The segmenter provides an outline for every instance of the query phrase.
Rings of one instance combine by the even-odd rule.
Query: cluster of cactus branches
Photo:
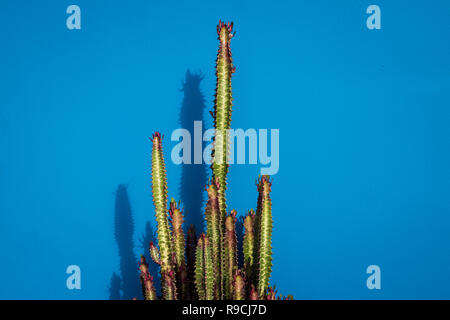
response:
[[[232,23],[219,22],[217,29],[220,43],[216,64],[217,81],[213,115],[215,132],[212,155],[212,177],[206,189],[208,197],[205,210],[206,233],[202,233],[197,237],[194,227],[190,225],[186,238],[183,229],[183,212],[179,204],[173,198],[168,204],[168,192],[162,143],[163,136],[157,132],[152,135],[152,192],[156,215],[158,247],[151,243],[149,249],[152,260],[160,266],[162,299],[169,300],[181,299],[218,300],[228,299],[239,300],[266,300],[283,299],[269,283],[272,267],[272,223],[271,182],[268,176],[261,176],[257,182],[258,199],[256,211],[250,210],[238,223],[243,223],[245,231],[242,241],[244,264],[240,268],[238,261],[236,226],[238,222],[236,210],[227,211],[226,196],[229,150],[230,146],[228,132],[231,124],[232,102],[231,77],[235,70],[232,61],[230,42],[234,35]],[[147,301],[158,299],[155,289],[153,279],[148,270],[148,264],[141,255],[140,266],[140,275],[144,297]]]

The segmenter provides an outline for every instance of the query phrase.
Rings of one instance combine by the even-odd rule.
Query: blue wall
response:
[[[237,33],[231,44],[237,70],[233,78],[234,108],[232,126],[236,128],[280,128],[280,169],[273,182],[274,264],[272,279],[282,293],[292,293],[297,299],[450,298],[450,82],[449,1],[226,1],[90,1],[0,1],[0,299],[109,299],[111,278],[114,286],[131,259],[144,251],[139,242],[155,225],[150,185],[150,136],[156,129],[168,136],[184,122],[203,116],[209,126],[215,82],[214,65],[218,42],[215,27],[219,19],[234,21]],[[230,207],[241,213],[256,205],[255,179],[259,173],[258,165],[231,166],[228,197]],[[170,196],[178,198],[183,187],[181,180],[184,169],[167,161]],[[367,30],[365,9],[372,3],[381,6],[382,30]],[[382,290],[366,289],[366,268],[373,263],[382,267]],[[82,30],[67,30],[65,8],[74,3],[81,7]],[[66,287],[66,266],[73,264],[81,266],[82,289],[70,291]],[[204,108],[183,116],[183,108],[204,101]],[[165,138],[166,158],[174,144]],[[192,79],[200,71],[204,79]]]

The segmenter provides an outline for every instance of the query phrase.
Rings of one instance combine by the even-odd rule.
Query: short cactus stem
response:
[[[199,238],[196,253],[196,259],[195,280],[198,294],[200,300],[214,300],[214,273],[212,261],[212,256],[211,245],[210,245],[207,237],[203,234]]]
[[[233,299],[233,281],[235,273],[237,270],[237,251],[236,253],[237,243],[235,226],[236,222],[236,211],[232,210],[230,214],[226,218],[225,222],[224,247],[224,262],[223,260],[225,274],[224,279],[224,299]]]
[[[240,270],[239,270],[235,273],[234,278],[234,294],[233,299],[236,300],[244,300],[246,299],[245,286],[245,278],[242,271]]]
[[[214,294],[214,270],[212,260],[212,254],[211,245],[209,242],[208,238],[204,236],[204,248],[205,270],[205,299],[208,300],[214,300],[215,295]]]
[[[177,294],[175,278],[175,274],[173,270],[170,270],[172,271],[162,273],[164,299],[167,300],[177,300]]]
[[[203,233],[198,240],[196,251],[195,274],[195,283],[199,299],[200,300],[206,300],[205,283],[205,263],[204,250],[204,246],[205,238]]]
[[[254,285],[252,284],[250,289],[249,300],[259,300],[259,296],[257,291],[256,290]]]
[[[152,138],[153,145],[152,150],[152,189],[154,206],[155,206],[157,226],[158,242],[160,248],[161,262],[161,272],[170,272],[172,269],[172,258],[171,233],[169,225],[167,210],[167,185],[165,167],[162,144],[162,135],[157,131]]]
[[[247,277],[250,284],[255,282],[254,276],[255,272],[254,271],[256,257],[255,259],[256,252],[255,247],[255,235],[254,231],[255,217],[255,212],[251,209],[245,217],[243,222],[245,231],[243,241],[244,268]]]
[[[141,283],[143,292],[144,299],[147,300],[156,300],[157,298],[155,289],[153,283],[153,278],[150,274],[149,272],[148,265],[146,262],[145,258],[142,254],[141,256],[139,266]]]
[[[222,231],[220,223],[220,212],[218,200],[218,184],[212,182],[207,189],[208,196],[208,200],[206,205],[205,214],[207,229],[207,234],[208,240],[211,246],[212,260],[214,271],[214,278],[215,298],[218,299],[221,297],[221,257],[222,245],[221,241],[222,237]]]

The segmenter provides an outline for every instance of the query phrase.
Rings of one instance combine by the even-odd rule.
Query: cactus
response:
[[[206,189],[208,197],[205,209],[206,231],[197,238],[194,227],[190,225],[186,238],[183,230],[184,214],[179,204],[172,198],[168,209],[167,204],[168,194],[161,133],[156,132],[152,138],[152,191],[157,223],[158,247],[151,242],[149,248],[151,259],[160,266],[162,298],[167,300],[184,299],[215,300],[219,299],[254,300],[269,300],[292,299],[291,295],[285,298],[278,296],[275,288],[270,286],[270,278],[272,266],[272,205],[270,195],[272,183],[269,176],[261,176],[257,182],[258,199],[256,212],[251,209],[242,221],[245,231],[243,238],[244,267],[239,270],[236,228],[237,220],[237,213],[234,209],[227,213],[226,199],[229,141],[228,133],[231,123],[232,95],[231,88],[231,77],[235,69],[232,63],[230,41],[234,36],[232,23],[219,22],[217,29],[220,43],[216,64],[216,74],[217,78],[214,111],[212,114],[214,118],[215,134],[212,152],[212,178]],[[140,267],[142,288],[146,300],[153,300],[157,298],[145,258],[141,257]]]

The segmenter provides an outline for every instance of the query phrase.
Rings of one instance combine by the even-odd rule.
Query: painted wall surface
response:
[[[156,129],[166,135],[164,142],[170,196],[182,200],[189,213],[188,220],[201,227],[204,202],[203,186],[210,173],[208,166],[179,166],[170,161],[172,131],[181,127],[191,129],[195,120],[203,120],[205,128],[210,128],[215,84],[215,58],[218,45],[216,27],[219,19],[235,22],[236,37],[231,41],[236,72],[233,77],[233,128],[279,129],[279,172],[272,178],[274,266],[271,279],[280,292],[293,294],[296,299],[450,299],[450,1],[431,1],[324,1],[195,1],[40,0],[36,1],[0,1],[0,299],[88,299],[131,298],[138,288],[136,258],[145,251],[155,226],[150,184],[150,137]],[[255,185],[262,164],[231,165],[229,176],[228,204],[240,214],[256,206],[257,193]],[[75,3],[81,10],[81,29],[68,30],[66,8]],[[377,264],[381,271],[381,289],[368,290],[366,267]],[[368,29],[366,8],[375,3],[381,9],[381,29]],[[68,265],[81,267],[81,289],[69,290],[66,285]]]

